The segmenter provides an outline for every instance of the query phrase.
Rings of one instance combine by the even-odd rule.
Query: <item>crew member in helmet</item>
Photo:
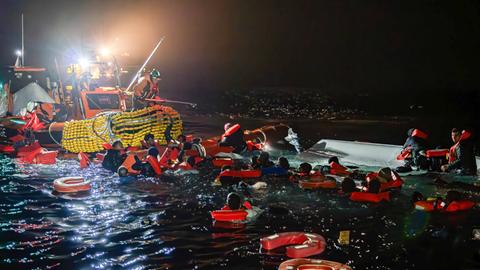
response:
[[[159,91],[158,84],[160,80],[160,72],[154,68],[150,73],[146,72],[144,76],[139,79],[137,84],[134,87],[134,105],[135,109],[140,109],[145,107],[149,104],[145,99],[152,99],[158,96]]]

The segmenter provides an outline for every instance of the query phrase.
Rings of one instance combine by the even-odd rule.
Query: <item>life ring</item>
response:
[[[53,184],[54,188],[57,192],[66,193],[70,193],[83,191],[87,191],[91,189],[90,181],[86,180],[82,177],[65,177],[61,178],[55,179]]]
[[[350,198],[352,201],[361,202],[365,202],[378,203],[384,200],[389,202],[390,198],[390,193],[388,192],[375,193],[363,192],[352,192]]]
[[[436,208],[435,205],[435,200],[429,200],[425,201],[418,201],[414,203],[415,207],[415,209],[424,211],[429,212],[435,211],[435,210],[447,212],[453,212],[469,210],[474,207],[476,203],[472,201],[465,200],[455,201],[451,202],[446,208]]]
[[[240,222],[246,220],[247,215],[248,215],[247,211],[243,210],[219,210],[215,211],[212,211],[211,214],[212,218],[216,221],[223,222]]]
[[[299,182],[299,186],[304,189],[335,189],[336,187],[336,181],[328,181],[330,180],[322,181],[306,181],[300,180]]]
[[[266,237],[260,239],[261,247],[266,250],[272,250],[284,246],[288,246],[286,249],[286,255],[291,258],[301,258],[319,254],[325,250],[326,246],[326,242],[324,238],[320,235],[311,233],[295,232],[285,232],[276,234]]]
[[[303,258],[299,259],[291,259],[281,263],[278,270],[351,270],[350,266],[340,263],[326,260],[310,259],[306,259]]]

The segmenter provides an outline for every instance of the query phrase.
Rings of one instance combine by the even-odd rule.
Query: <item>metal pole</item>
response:
[[[140,68],[136,74],[133,78],[129,85],[126,89],[125,92],[128,92],[133,85],[140,74],[152,57],[155,53],[156,51],[163,41],[165,37],[162,37],[153,50],[142,66]]]
[[[21,16],[21,20],[22,34],[22,45],[21,58],[22,68],[24,65],[24,60],[25,56],[24,47],[24,16],[22,12]]]

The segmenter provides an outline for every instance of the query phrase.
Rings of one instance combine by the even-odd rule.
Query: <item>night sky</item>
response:
[[[121,57],[121,65],[139,66],[161,36],[167,37],[151,64],[159,68],[163,77],[162,85],[166,92],[182,95],[204,91],[212,92],[238,88],[261,87],[295,87],[316,88],[347,93],[370,92],[379,95],[394,93],[408,97],[409,93],[423,92],[432,94],[459,91],[475,94],[480,84],[480,2],[476,1],[218,1],[155,1],[121,0],[44,1],[0,0],[0,64],[5,65],[13,64],[15,50],[20,47],[20,13],[24,12],[26,28],[26,64],[52,66],[54,56],[64,62],[90,48],[110,47],[117,55],[128,51],[130,57]]]

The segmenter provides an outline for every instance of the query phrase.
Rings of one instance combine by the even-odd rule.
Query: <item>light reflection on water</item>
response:
[[[421,176],[406,177],[407,183],[401,191],[395,193],[391,203],[373,206],[351,202],[334,192],[326,191],[303,191],[280,179],[269,180],[268,190],[251,194],[254,204],[266,210],[256,221],[244,227],[232,229],[213,228],[209,211],[220,208],[231,188],[210,186],[215,174],[196,176],[149,178],[141,177],[125,181],[100,168],[79,169],[76,161],[61,161],[55,166],[19,166],[13,169],[2,159],[3,176],[0,182],[0,246],[1,268],[62,269],[110,269],[115,268],[138,269],[192,269],[196,268],[219,269],[275,269],[281,261],[286,259],[280,250],[268,254],[260,253],[258,238],[280,231],[308,231],[320,233],[326,237],[328,244],[327,252],[316,257],[350,263],[356,269],[413,269],[427,260],[437,259],[421,243],[429,243],[449,245],[454,240],[474,249],[478,246],[467,241],[471,228],[480,226],[478,210],[447,217],[410,211],[408,203],[410,194],[416,189],[428,194],[446,192],[430,185],[432,179]],[[52,182],[56,177],[80,175],[92,181],[92,191],[80,194],[66,195],[53,192]],[[351,243],[347,246],[340,246],[336,241],[340,230],[351,230]],[[462,228],[458,232],[449,228],[460,224]],[[461,256],[469,257],[471,253],[465,253]],[[300,163],[292,159],[293,164]]]

